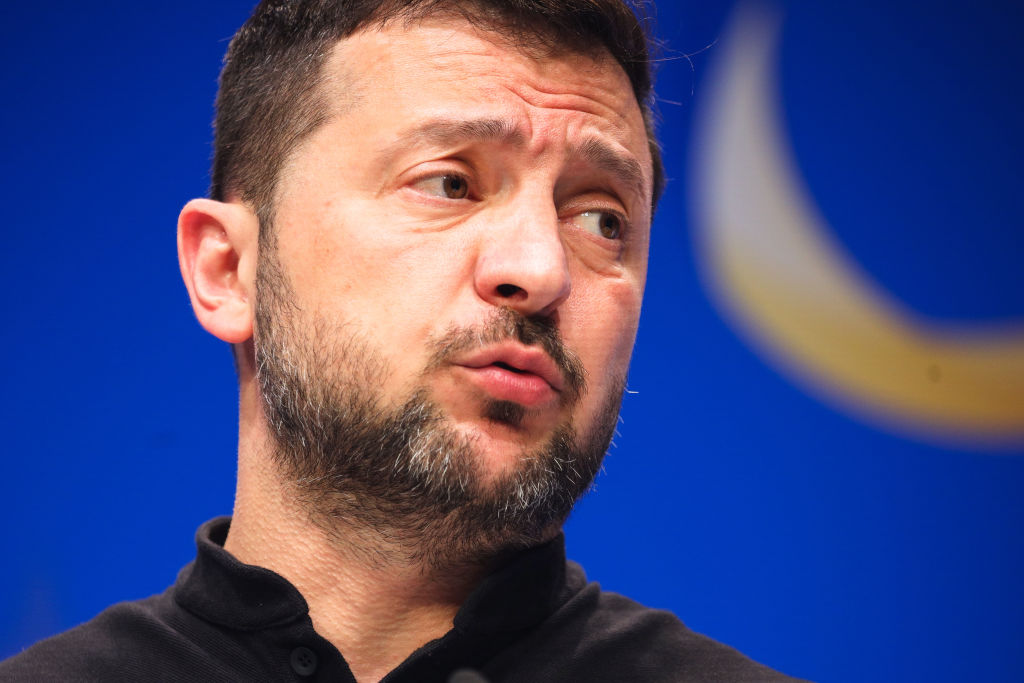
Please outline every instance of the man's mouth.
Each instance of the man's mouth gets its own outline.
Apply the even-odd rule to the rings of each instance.
[[[454,365],[465,370],[472,382],[496,400],[510,401],[529,407],[539,406],[557,400],[561,393],[564,383],[562,372],[547,354],[536,348],[513,343],[494,346],[473,352],[457,360]]]

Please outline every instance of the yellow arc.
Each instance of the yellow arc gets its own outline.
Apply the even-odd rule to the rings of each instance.
[[[932,440],[998,445],[1024,444],[1024,324],[955,326],[929,322],[909,312],[879,287],[836,244],[799,177],[778,123],[774,67],[778,21],[749,11],[738,14],[698,124],[695,204],[706,282],[728,314],[764,353],[784,370],[841,407],[897,431]]]

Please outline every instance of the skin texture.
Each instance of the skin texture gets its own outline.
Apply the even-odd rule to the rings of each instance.
[[[565,424],[584,434],[592,431],[628,369],[646,276],[652,170],[642,118],[625,74],[609,56],[526,55],[504,41],[500,34],[479,31],[461,19],[441,17],[359,33],[339,43],[326,67],[325,92],[332,102],[330,119],[297,147],[284,166],[275,205],[275,260],[288,284],[296,318],[329,336],[344,334],[362,340],[383,362],[377,393],[388,409],[400,406],[413,391],[425,389],[452,429],[475,445],[477,474],[485,483],[515,467],[522,452],[541,447]],[[315,628],[344,654],[359,681],[379,680],[420,645],[446,632],[460,603],[488,569],[486,562],[427,567],[388,550],[388,540],[371,529],[340,525],[329,533],[314,522],[274,459],[274,438],[266,420],[255,375],[254,332],[258,222],[250,206],[193,199],[178,220],[181,269],[200,323],[217,337],[241,346],[239,474],[234,520],[226,546],[239,560],[273,569],[290,580],[307,599]],[[480,373],[456,361],[431,368],[432,343],[453,328],[477,328],[502,308],[551,321],[584,372],[587,389],[571,402],[543,386],[512,395],[525,404],[518,421],[497,420],[487,406],[514,377],[498,369]]]

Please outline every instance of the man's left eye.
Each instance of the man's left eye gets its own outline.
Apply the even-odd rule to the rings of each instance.
[[[588,211],[578,215],[578,221],[581,227],[594,234],[612,240],[619,239],[621,235],[623,222],[620,216],[607,211]]]
[[[466,199],[469,194],[469,184],[467,179],[461,175],[451,174],[444,174],[425,178],[414,183],[415,187],[428,194],[449,199]]]

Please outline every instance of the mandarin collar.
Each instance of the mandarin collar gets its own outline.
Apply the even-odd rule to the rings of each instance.
[[[230,527],[231,517],[219,517],[203,524],[196,533],[197,557],[180,572],[174,591],[175,600],[180,606],[204,620],[229,628],[253,631],[277,626],[308,616],[308,604],[296,588],[282,576],[268,569],[242,563],[223,548]],[[553,612],[565,598],[566,578],[564,537],[561,533],[547,543],[520,552],[501,568],[490,575],[471,593],[454,618],[455,631],[468,635],[484,635],[524,629],[537,624]]]
[[[179,605],[202,619],[219,625],[242,630],[258,630],[289,622],[308,614],[308,606],[304,598],[292,584],[277,573],[265,568],[240,562],[223,547],[230,527],[231,517],[219,517],[203,524],[196,532],[197,554],[195,560],[182,570],[175,585],[174,596]]]

